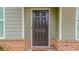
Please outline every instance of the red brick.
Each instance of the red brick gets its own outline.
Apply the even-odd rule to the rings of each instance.
[[[69,41],[60,41],[59,40],[57,49],[60,51],[75,51],[79,50],[79,41],[74,41],[76,40],[72,41],[73,40]]]
[[[0,40],[0,46],[2,46],[5,51],[22,51],[29,50],[31,46],[30,47],[31,43],[30,45],[30,40],[26,40],[20,39],[22,40]]]

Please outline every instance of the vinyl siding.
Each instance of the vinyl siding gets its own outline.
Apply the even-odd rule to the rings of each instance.
[[[76,8],[74,7],[63,7],[62,10],[62,39],[69,40],[74,40],[75,38],[75,26],[76,14]]]
[[[56,10],[56,38],[59,39],[59,8],[54,9]]]
[[[50,8],[50,39],[54,38],[55,39],[59,39],[59,15],[58,17],[59,13],[59,9],[57,8]]]
[[[22,38],[22,8],[16,7],[6,7],[5,10],[5,38],[12,38],[13,39],[18,38]]]
[[[24,8],[24,27],[25,29],[24,34],[25,32],[24,37],[24,38],[31,39],[31,9],[29,8]]]

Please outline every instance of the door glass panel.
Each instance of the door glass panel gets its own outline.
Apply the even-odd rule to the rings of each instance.
[[[36,25],[36,29],[39,29],[40,25],[40,19],[39,18],[35,18],[36,23],[35,21]]]
[[[42,18],[42,22],[41,20],[42,26],[41,24],[42,29],[46,29],[46,18]]]
[[[34,12],[34,16],[40,16],[40,15],[39,11],[35,10],[37,11],[32,11]]]
[[[46,12],[42,12],[42,16],[46,16]]]

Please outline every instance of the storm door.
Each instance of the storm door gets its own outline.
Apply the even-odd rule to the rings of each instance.
[[[49,24],[48,25],[49,21],[49,11],[47,10],[32,10],[32,46],[48,46],[48,41],[49,43],[48,36],[49,36],[48,34],[48,30],[49,26],[48,28]]]

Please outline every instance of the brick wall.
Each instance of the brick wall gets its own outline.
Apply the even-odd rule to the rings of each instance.
[[[36,51],[34,50],[39,51],[48,51],[49,50],[54,51],[58,50],[59,51],[79,51],[79,41],[72,40],[68,41],[67,39],[67,41],[61,40],[53,40],[55,39],[50,40],[50,47],[48,48],[31,48],[31,42],[28,38],[27,40],[25,39],[21,39],[17,40],[0,40],[0,46],[2,46],[5,51],[27,51],[31,50]],[[55,48],[52,48],[53,47]]]
[[[50,42],[50,46],[49,50],[57,50],[57,40],[55,39],[51,39]]]
[[[5,52],[6,51],[30,51],[28,50],[36,51],[34,50],[39,51],[46,51],[50,49],[50,50],[54,50],[51,48],[52,46],[56,47],[56,40],[52,39],[51,41],[50,39],[50,47],[46,48],[31,48],[31,40],[27,39],[20,39],[14,40],[12,39],[8,40],[10,39],[6,40],[0,40],[0,46],[2,46]]]
[[[30,45],[30,40],[24,40],[20,39],[22,40],[0,40],[0,46],[2,46],[5,51],[20,51],[29,50],[31,46],[30,47],[31,43]]]
[[[79,41],[71,40],[69,41],[58,41],[57,48],[59,51],[79,51]]]

